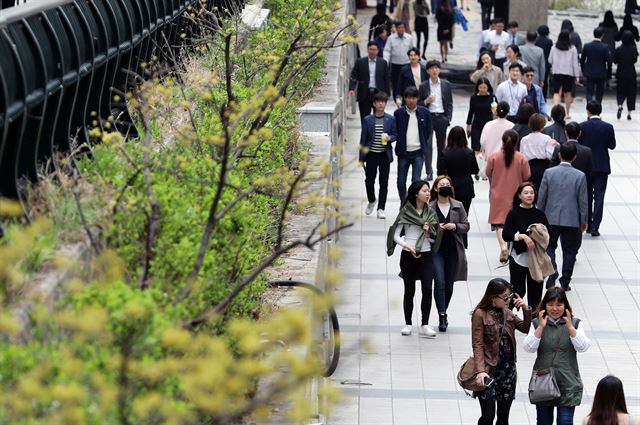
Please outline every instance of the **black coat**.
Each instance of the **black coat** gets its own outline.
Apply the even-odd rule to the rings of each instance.
[[[473,151],[467,147],[462,149],[457,149],[445,150],[441,156],[438,165],[438,175],[446,174],[451,178],[455,193],[456,199],[471,198],[475,197],[474,186],[472,175],[478,174],[479,170],[477,162]]]
[[[349,90],[356,90],[357,86],[357,95],[356,100],[359,101],[368,99],[369,74],[368,59],[369,56],[357,59],[350,76]],[[386,93],[386,94],[390,94],[390,74],[388,64],[383,58],[377,57],[376,60],[375,81],[375,85],[377,89]]]
[[[400,75],[398,81],[397,92],[396,97],[403,97],[404,91],[407,87],[416,86],[414,76],[410,64],[406,64],[401,68]],[[420,74],[421,82],[425,82],[428,77],[429,79],[425,66],[421,64],[420,67]]]
[[[592,173],[593,165],[592,152],[590,148],[586,146],[576,143],[577,151],[576,157],[571,165],[575,168],[583,172],[588,179]],[[550,161],[550,168],[560,164],[559,153],[560,146],[558,145],[554,150],[552,157]],[[574,139],[570,141],[576,142]]]
[[[617,65],[616,78],[621,80],[626,79],[636,80],[637,75],[635,67],[638,57],[638,51],[636,46],[632,44],[626,45],[623,44],[615,49],[613,60]]]
[[[599,40],[595,40],[584,45],[580,60],[583,75],[588,78],[601,79],[605,79],[607,76],[607,64],[612,63],[612,55],[607,44]]]

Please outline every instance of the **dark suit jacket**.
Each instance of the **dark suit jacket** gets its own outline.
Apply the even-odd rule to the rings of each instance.
[[[375,131],[375,121],[376,119],[374,114],[370,114],[364,118],[364,120],[361,132],[360,145],[359,160],[365,162],[367,154],[363,148],[370,148],[374,141]],[[388,134],[390,138],[385,147],[385,152],[390,162],[393,162],[393,152],[391,143],[395,142],[396,138],[397,138],[396,133],[397,132],[395,118],[386,112],[384,115],[383,132]]]
[[[605,79],[607,76],[607,64],[612,63],[612,55],[607,45],[603,42],[599,40],[595,40],[584,45],[580,59],[581,66],[583,74],[586,78]]]
[[[411,86],[415,86],[415,81],[414,77],[410,64],[406,64],[401,68],[400,75],[398,81],[398,85],[396,98],[402,97],[406,88]],[[429,78],[424,65],[420,65],[420,77],[422,82]]]
[[[398,157],[403,157],[407,155],[406,146],[406,138],[409,119],[409,115],[406,109],[406,105],[395,110],[394,115],[396,120],[397,136],[397,140],[395,148],[395,152]],[[432,133],[432,124],[431,115],[427,108],[417,104],[416,117],[418,121],[418,126],[421,149],[423,155],[429,150],[428,140]]]
[[[349,86],[349,90],[355,90],[357,86],[357,101],[368,99],[369,75],[368,56],[357,59],[355,64],[351,72]],[[375,82],[375,87],[379,90],[389,95],[390,93],[390,74],[388,64],[383,58],[377,57],[376,59]]]
[[[593,165],[592,173],[611,173],[610,164],[609,149],[613,150],[616,146],[616,142],[614,129],[612,125],[603,121],[598,118],[591,118],[580,124],[581,130],[579,141],[581,145],[589,147],[592,151]]]
[[[479,170],[477,161],[472,150],[467,147],[462,149],[445,149],[438,163],[437,172],[439,176],[445,174],[450,177],[455,191],[456,199],[462,199],[468,197],[473,198],[475,195],[472,175],[478,174]]]
[[[444,110],[450,123],[452,119],[453,107],[452,93],[450,83],[446,80],[440,78]],[[425,105],[424,100],[431,95],[431,91],[430,78],[422,83],[419,88],[419,105]]]
[[[575,168],[581,171],[589,178],[592,172],[593,167],[592,156],[592,152],[590,148],[580,144],[575,140],[566,140],[576,142],[577,152],[575,160],[570,164]],[[558,145],[554,150],[550,163],[550,167],[554,167],[560,163],[559,152],[560,146]]]

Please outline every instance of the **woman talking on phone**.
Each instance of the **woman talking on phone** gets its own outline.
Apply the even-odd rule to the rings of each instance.
[[[548,289],[540,303],[538,317],[534,319],[530,330],[523,343],[524,350],[528,352],[537,352],[537,357],[534,364],[534,370],[553,368],[554,373],[560,393],[560,398],[549,402],[536,404],[537,418],[537,425],[553,425],[554,410],[557,406],[557,425],[572,425],[575,409],[581,403],[583,388],[577,361],[577,352],[585,352],[590,346],[590,342],[580,325],[580,319],[574,317],[565,292],[562,288],[554,287]]]
[[[511,285],[502,278],[494,278],[488,284],[483,297],[472,313],[472,343],[477,385],[486,387],[482,391],[474,392],[474,397],[478,398],[481,409],[481,415],[477,425],[492,425],[497,412],[497,425],[508,425],[511,405],[514,400],[517,380],[516,365],[516,349],[515,328],[524,333],[531,327],[532,313],[531,309],[522,298],[512,291]],[[512,299],[514,306],[523,310],[523,318],[516,316],[509,307]]]

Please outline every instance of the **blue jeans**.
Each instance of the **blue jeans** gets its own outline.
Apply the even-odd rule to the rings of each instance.
[[[573,421],[575,409],[575,406],[567,407],[569,406],[557,406],[557,412],[556,425],[573,425]],[[553,425],[553,420],[554,406],[544,406],[536,405],[537,417],[537,425]]]
[[[439,314],[445,314],[452,296],[454,283],[454,276],[457,264],[457,256],[455,252],[451,253],[442,253],[438,252],[433,255],[434,275],[434,296],[437,309]]]
[[[402,204],[406,197],[407,188],[406,181],[410,165],[412,169],[412,182],[420,180],[423,163],[423,158],[421,150],[417,150],[415,151],[407,152],[406,156],[398,157],[397,186],[399,196]]]

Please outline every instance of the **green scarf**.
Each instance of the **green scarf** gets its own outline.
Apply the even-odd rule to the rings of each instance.
[[[401,208],[397,217],[394,223],[389,229],[387,237],[387,252],[388,256],[392,256],[396,245],[394,238],[395,231],[398,225],[407,224],[413,224],[422,228],[424,224],[429,224],[429,236],[436,240],[431,249],[435,252],[438,251],[442,235],[438,223],[438,218],[434,210],[425,204],[422,215],[419,214],[410,202],[406,202]],[[425,238],[425,233],[422,231],[416,242],[415,251],[419,253],[421,251]]]

